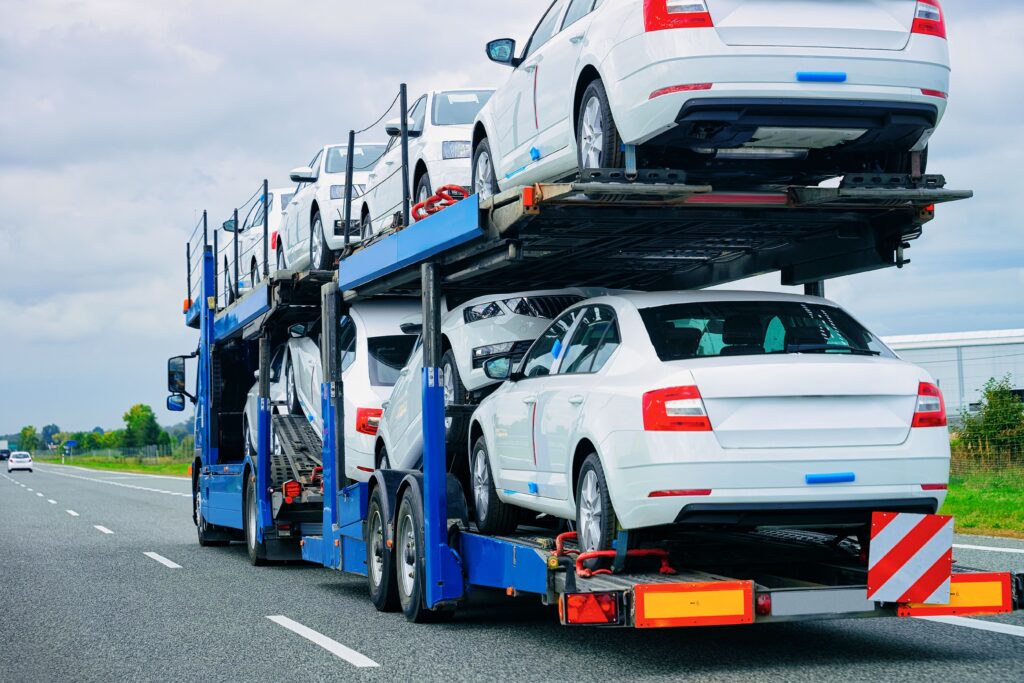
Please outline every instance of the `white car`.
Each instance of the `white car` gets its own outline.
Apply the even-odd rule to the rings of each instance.
[[[22,470],[33,471],[33,460],[30,453],[21,451],[16,451],[11,453],[7,461],[7,469],[8,473],[17,470]]]
[[[934,513],[942,506],[948,481],[950,450],[943,399],[934,379],[925,370],[903,361],[842,309],[825,299],[774,293],[708,292],[628,293],[586,300],[559,317],[531,348],[516,371],[476,409],[471,425],[472,485],[476,522],[485,534],[514,529],[519,508],[575,521],[583,550],[609,549],[617,526],[628,531],[669,525],[780,526],[864,529],[873,510]],[[486,367],[496,377],[508,375],[509,364],[495,358]]]
[[[348,144],[335,144],[322,147],[307,166],[295,168],[290,173],[290,179],[297,183],[290,202],[286,207],[282,230],[274,245],[278,270],[328,269],[333,265],[334,253],[342,249],[345,243],[344,216],[346,175]],[[354,146],[353,163],[353,196],[357,197],[365,190],[369,172],[386,149],[384,143],[361,143]],[[350,230],[350,243],[359,240],[358,230]],[[353,214],[353,221],[358,220],[358,214]]]
[[[344,386],[345,451],[346,475],[353,480],[366,481],[375,469],[374,447],[382,411],[382,403],[389,398],[402,369],[408,361],[417,336],[403,332],[403,327],[419,325],[421,310],[419,301],[411,299],[384,299],[356,303],[340,322],[339,345],[342,355],[341,367]],[[285,411],[289,414],[304,414],[318,435],[323,435],[321,388],[323,380],[322,360],[319,345],[320,330],[318,321],[313,330],[293,328],[293,336],[287,343],[282,365],[281,381]]]
[[[498,383],[484,374],[483,363],[492,358],[510,358],[516,363],[540,334],[559,313],[597,291],[574,289],[544,290],[485,296],[457,304],[445,298],[442,303],[443,312],[441,323],[443,356],[441,361],[445,406],[477,404]],[[385,466],[400,469],[419,469],[422,453],[421,372],[423,365],[422,354],[418,346],[410,357],[408,366],[403,368],[390,400],[385,406],[375,452],[378,464],[386,458]],[[452,416],[447,420],[449,451],[455,457],[463,448],[466,419]]]
[[[236,232],[233,219],[224,223],[223,228],[227,233],[233,233],[238,242],[239,277],[239,292],[253,287],[263,279],[263,257],[264,217],[262,197],[255,201]],[[268,212],[267,228],[269,267],[271,274],[275,271],[275,248],[284,212],[291,200],[293,192],[291,188],[277,188],[269,191],[267,200]],[[225,300],[229,303],[234,300],[234,251],[232,246],[225,254],[222,266]],[[231,245],[226,238],[223,244]]]
[[[753,0],[558,0],[552,3],[519,56],[513,39],[494,40],[486,46],[489,59],[513,67],[512,75],[479,113],[474,129],[474,189],[485,198],[497,190],[574,176],[579,169],[624,168],[624,144],[637,145],[638,167],[686,170],[690,182],[741,183],[808,183],[853,171],[911,172],[911,151],[923,151],[945,111],[950,71],[944,14],[937,0],[792,0],[782,3]]]
[[[428,198],[438,189],[446,185],[470,186],[471,132],[474,118],[490,97],[493,89],[477,89],[434,91],[420,97],[409,107],[409,174],[411,206]],[[353,205],[352,215],[360,220],[363,235],[374,234],[392,225],[395,214],[401,214],[403,197],[400,121],[396,119],[386,122],[386,130],[391,137],[385,152],[368,176],[368,190]]]

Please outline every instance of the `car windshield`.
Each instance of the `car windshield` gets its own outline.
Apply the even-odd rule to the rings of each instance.
[[[490,98],[493,92],[489,90],[479,90],[477,91],[452,91],[439,93],[434,97],[433,104],[432,121],[434,125],[456,125],[472,123],[479,111]]]
[[[640,314],[659,358],[668,361],[708,357],[798,353],[816,353],[895,356],[883,343],[841,309],[818,304],[788,301],[723,301],[665,305],[642,309]]]
[[[402,369],[406,364],[417,341],[417,335],[401,335],[370,337],[368,341],[370,383],[374,386],[394,386],[398,379]]]
[[[386,145],[380,144],[360,144],[353,147],[353,171],[370,171],[385,151]],[[325,171],[330,174],[346,172],[347,146],[336,146],[328,148]]]

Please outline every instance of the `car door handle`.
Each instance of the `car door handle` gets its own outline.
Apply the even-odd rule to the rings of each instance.
[[[387,160],[384,162],[386,166],[393,166],[395,163],[395,161],[391,160]]]
[[[585,36],[585,35],[581,34],[581,35],[574,36],[569,39],[572,44],[578,44],[584,40]]]
[[[523,397],[522,402],[527,405],[534,405],[536,402],[537,398],[534,396]]]
[[[576,395],[569,398],[568,401],[571,404],[577,406],[581,405],[584,401],[584,396],[580,395]]]

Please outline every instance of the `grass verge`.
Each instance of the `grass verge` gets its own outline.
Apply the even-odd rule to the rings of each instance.
[[[182,461],[169,458],[147,458],[143,460],[136,458],[116,458],[104,456],[75,456],[65,460],[64,464],[99,470],[187,477],[190,461]],[[61,464],[60,457],[35,458],[38,462],[57,464]]]
[[[956,531],[962,533],[1024,538],[1024,467],[1010,467],[993,471],[980,471],[951,476],[948,494],[941,513],[954,515]]]

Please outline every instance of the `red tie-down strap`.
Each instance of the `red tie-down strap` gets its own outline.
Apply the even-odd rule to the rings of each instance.
[[[611,570],[605,569],[592,570],[583,566],[585,560],[604,557],[615,558],[617,554],[615,550],[592,551],[583,553],[576,549],[567,549],[564,544],[568,541],[574,541],[578,539],[577,532],[566,532],[556,536],[555,555],[560,556],[576,555],[576,571],[579,576],[585,578],[600,574],[612,574]],[[659,573],[664,574],[675,574],[676,572],[670,565],[668,552],[663,549],[633,549],[626,552],[626,558],[657,558],[661,561]]]
[[[412,218],[417,221],[421,220],[450,206],[466,198],[469,194],[466,189],[458,185],[445,185],[436,191],[434,195],[416,204],[412,210]]]

